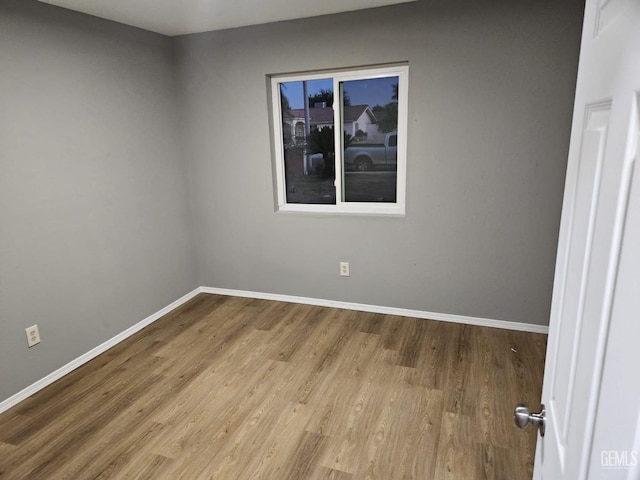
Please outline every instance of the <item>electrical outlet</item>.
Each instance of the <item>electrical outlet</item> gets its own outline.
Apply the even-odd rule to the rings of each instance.
[[[350,269],[349,262],[340,262],[340,276],[346,276],[346,277],[350,276]]]
[[[41,342],[40,337],[38,326],[37,324],[30,327],[26,328],[26,332],[28,343],[28,347],[31,347]]]

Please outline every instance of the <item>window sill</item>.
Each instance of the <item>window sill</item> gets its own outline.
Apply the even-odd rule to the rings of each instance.
[[[400,217],[405,217],[405,210],[404,206],[395,204],[391,205],[371,204],[354,203],[349,205],[300,204],[287,204],[279,206],[277,212],[288,214],[307,214],[312,213],[324,215],[348,215],[371,216]]]

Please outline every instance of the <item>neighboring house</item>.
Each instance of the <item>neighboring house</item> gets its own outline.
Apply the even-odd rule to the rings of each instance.
[[[360,130],[368,134],[372,130],[377,131],[375,125],[377,122],[375,115],[368,105],[356,105],[354,106],[346,106],[344,109],[344,129],[347,134],[355,137],[356,133]]]
[[[344,131],[348,134],[354,136],[358,130],[361,130],[369,135],[377,135],[376,118],[373,112],[368,105],[355,105],[353,106],[346,106],[344,110]],[[283,132],[285,144],[291,144],[295,145],[304,143],[305,131],[305,114],[304,109],[291,109],[283,113]],[[334,115],[333,108],[329,107],[315,107],[309,109],[310,123],[312,129],[316,128],[320,129],[334,126]]]

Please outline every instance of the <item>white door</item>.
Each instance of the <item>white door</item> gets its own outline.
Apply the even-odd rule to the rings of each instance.
[[[638,154],[640,91],[640,0],[587,0],[586,5],[554,286],[542,400],[546,408],[546,434],[538,438],[534,474],[535,480],[640,479],[640,255],[640,165],[635,165]]]

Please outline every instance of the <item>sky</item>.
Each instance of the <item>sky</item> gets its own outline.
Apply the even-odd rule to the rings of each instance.
[[[393,85],[398,83],[398,77],[373,78],[372,79],[356,80],[344,82],[345,93],[350,97],[352,105],[357,105],[366,104],[372,107],[376,105],[383,106],[392,101],[393,89]],[[296,109],[304,108],[303,85],[302,81],[295,82],[284,82],[282,91],[289,100],[291,108]],[[333,90],[333,81],[330,77],[326,79],[307,81],[308,91],[309,95],[313,95],[322,89],[329,90]]]

